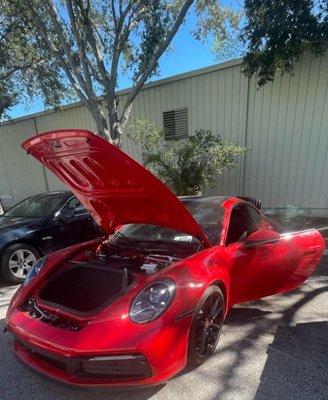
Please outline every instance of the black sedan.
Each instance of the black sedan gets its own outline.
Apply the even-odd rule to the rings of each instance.
[[[27,198],[10,209],[0,217],[0,268],[2,279],[9,283],[21,283],[36,260],[46,254],[71,245],[93,239],[103,234],[90,215],[70,191],[57,191],[32,196]]]

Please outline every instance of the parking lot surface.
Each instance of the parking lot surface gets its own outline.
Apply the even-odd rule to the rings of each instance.
[[[317,399],[328,400],[328,257],[325,257],[316,273],[300,289],[281,295],[273,296],[257,301],[244,304],[233,309],[227,318],[218,347],[214,356],[200,367],[190,372],[182,373],[163,386],[151,389],[123,392],[85,392],[64,388],[33,374],[18,362],[11,351],[12,339],[10,333],[3,334],[5,312],[16,287],[0,286],[0,400],[19,399],[48,400],[52,399],[87,400],[113,400],[134,399],[139,400],[154,399],[158,400],[191,399],[207,400],[214,399],[254,399],[258,400],[279,399]]]

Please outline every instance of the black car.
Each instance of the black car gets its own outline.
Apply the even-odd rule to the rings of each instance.
[[[9,283],[21,283],[29,270],[36,260],[46,254],[71,245],[93,239],[103,234],[88,212],[70,191],[58,191],[35,195],[27,198],[10,209],[0,217],[0,268],[2,279]]]

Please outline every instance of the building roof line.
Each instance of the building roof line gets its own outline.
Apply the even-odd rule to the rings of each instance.
[[[202,75],[216,71],[233,67],[242,64],[243,58],[239,58],[237,59],[228,61],[221,63],[182,73],[168,77],[157,80],[153,82],[146,83],[140,90],[146,90],[155,87],[160,86],[174,82],[197,76]],[[0,127],[8,125],[13,124],[26,120],[34,119],[38,117],[78,107],[82,105],[82,101],[79,101],[47,110],[41,111],[34,113],[11,119],[6,121],[0,122]],[[115,93],[119,96],[122,96],[127,94],[132,90],[132,86],[128,88],[119,90]],[[100,101],[104,98],[100,95],[99,99]]]

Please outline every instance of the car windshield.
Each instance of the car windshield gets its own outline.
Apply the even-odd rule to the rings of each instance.
[[[13,207],[4,214],[4,217],[29,218],[39,218],[44,217],[53,213],[59,208],[63,201],[63,195],[59,193],[54,194],[45,194],[32,196],[24,200]]]
[[[135,242],[151,242],[171,244],[179,244],[184,247],[199,247],[200,241],[196,238],[188,234],[164,227],[147,224],[129,224],[122,226],[118,231],[125,236],[125,239]],[[220,238],[222,227],[223,211],[220,205],[223,199],[215,197],[203,198],[182,198],[181,200],[189,210],[195,219],[204,231],[212,245],[218,244]],[[116,237],[117,240],[122,240],[119,234]]]
[[[180,198],[183,204],[187,207],[206,235],[212,245],[217,245],[220,241],[223,223],[223,219],[224,213],[221,204],[227,199],[224,197],[214,196],[212,197],[196,197],[194,198],[190,197]]]
[[[148,224],[128,224],[123,226],[119,230],[119,232],[129,239],[133,241],[144,242],[159,242],[174,243],[181,242],[187,244],[195,244],[196,241],[199,245],[199,240],[190,235],[169,228]]]

